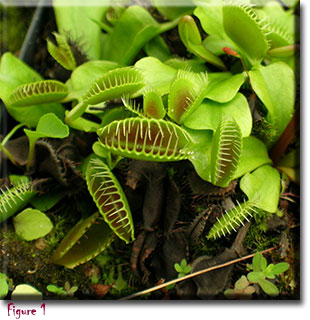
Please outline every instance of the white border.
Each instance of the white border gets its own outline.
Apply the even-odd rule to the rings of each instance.
[[[106,301],[56,301],[46,301],[46,316],[21,317],[21,319],[44,319],[48,320],[63,319],[117,319],[132,320],[152,318],[156,319],[189,320],[193,319],[197,320],[204,319],[220,320],[267,319],[286,320],[305,319],[309,316],[310,308],[309,291],[310,287],[309,278],[310,269],[309,260],[309,243],[310,239],[309,222],[310,208],[306,194],[309,189],[310,178],[307,166],[309,157],[309,132],[310,128],[309,121],[310,96],[309,83],[310,66],[309,44],[310,20],[309,13],[310,1],[301,0],[301,32],[302,36],[301,57],[301,88],[302,92],[301,101],[302,159],[301,157],[302,170],[301,179],[304,181],[302,185],[302,204],[301,208],[302,220],[301,234],[302,238],[301,254],[302,258],[301,274],[302,282],[301,302],[285,301],[271,301],[267,302],[255,301],[251,302],[203,301],[192,301],[188,302],[174,301],[151,302],[147,301],[125,301],[121,303],[117,301],[110,302]],[[26,5],[38,2],[34,0],[0,0],[2,4]],[[0,301],[0,319],[16,319],[7,315],[7,304],[11,301]],[[106,0],[81,0],[85,5],[111,3]],[[17,305],[24,308],[39,307],[43,301],[39,303],[31,302]],[[166,2],[170,5],[183,4],[188,0],[178,0]],[[73,2],[67,0],[63,0],[64,4]]]

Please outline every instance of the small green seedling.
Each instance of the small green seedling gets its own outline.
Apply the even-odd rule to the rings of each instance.
[[[255,292],[255,289],[248,280],[246,276],[243,275],[239,280],[237,280],[235,284],[233,289],[226,289],[224,293],[225,296],[230,299],[234,299],[238,298],[243,299],[247,299],[251,298],[252,294],[256,293]]]
[[[65,282],[64,287],[60,287],[51,284],[47,286],[47,290],[50,292],[54,293],[58,296],[63,297],[67,297],[67,296],[71,297],[75,295],[73,294],[78,290],[78,286],[70,286],[69,282]]]
[[[266,279],[275,279],[276,276],[279,275],[288,270],[289,264],[285,262],[282,262],[275,265],[271,264],[267,265],[267,261],[261,253],[256,253],[253,259],[252,263],[253,271],[247,275],[248,280],[253,283],[257,283],[265,293],[271,296],[275,296],[279,295],[279,291],[275,284]]]
[[[252,262],[252,266],[247,265],[248,269],[252,269],[253,271],[248,273],[247,277],[243,275],[235,284],[234,289],[228,289],[224,292],[225,296],[232,299],[237,298],[250,298],[253,293],[254,295],[255,289],[252,285],[257,283],[263,291],[268,295],[274,297],[279,295],[279,290],[275,284],[268,279],[275,279],[277,275],[281,274],[288,270],[289,264],[285,262],[282,262],[275,265],[271,264],[267,265],[267,261],[259,251],[253,258]]]
[[[183,277],[191,272],[191,266],[187,264],[187,263],[186,259],[182,259],[180,263],[181,264],[175,263],[174,266],[175,269],[178,273],[178,278],[179,278]]]

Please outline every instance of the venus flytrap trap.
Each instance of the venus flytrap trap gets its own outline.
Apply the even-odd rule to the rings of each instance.
[[[187,48],[188,50],[209,63],[217,67],[222,70],[226,70],[225,66],[221,59],[215,55],[203,46],[201,36],[194,20],[191,16],[185,15],[187,16],[183,16],[179,23],[178,28],[181,40]]]
[[[70,124],[73,121],[80,117],[85,111],[88,105],[95,105],[113,99],[120,98],[125,95],[131,95],[140,89],[144,86],[144,80],[142,75],[137,69],[130,67],[125,67],[112,70],[108,72],[104,75],[95,81],[85,94],[81,97],[80,101],[66,116],[66,122]]]
[[[47,47],[48,51],[53,58],[62,66],[66,69],[69,70],[74,70],[76,67],[76,61],[71,49],[68,43],[65,35],[54,32],[53,34],[55,37],[58,46],[55,45],[51,40],[47,39]]]
[[[25,182],[11,188],[5,187],[7,188],[1,188],[0,201],[0,223],[6,220],[16,213],[21,209],[26,206],[29,202],[37,193],[37,192],[32,189],[32,182]]]
[[[190,137],[185,130],[171,122],[165,120],[161,120],[142,118],[129,118],[124,120],[114,121],[108,125],[98,130],[98,134],[102,145],[106,150],[118,155],[141,160],[164,161],[175,161],[182,160],[187,158],[186,149],[190,141]]]
[[[171,85],[170,90],[168,104],[168,115],[175,121],[180,124],[199,106],[204,98],[207,85],[208,81],[208,77],[207,73],[202,73],[198,74],[183,70],[179,70],[174,80]]]
[[[125,195],[117,180],[106,164],[102,161],[98,159],[94,159],[89,162],[86,174],[86,180],[88,189],[105,221],[118,237],[128,243],[134,239],[134,231],[133,222],[129,206]]]
[[[52,254],[52,261],[57,264],[64,266],[68,268],[73,268],[92,259],[108,247],[114,239],[113,232],[105,222],[100,217],[100,213],[96,212],[87,218],[81,220],[73,227],[69,231]]]

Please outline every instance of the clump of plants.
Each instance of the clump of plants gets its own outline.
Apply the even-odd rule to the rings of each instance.
[[[120,5],[109,7],[62,7],[60,1],[53,1],[57,30],[50,30],[45,49],[66,77],[66,82],[55,75],[45,80],[35,69],[8,52],[2,55],[0,65],[0,96],[10,117],[15,123],[0,141],[1,164],[7,163],[7,170],[1,181],[0,208],[0,222],[14,228],[19,241],[32,241],[44,238],[49,242],[49,263],[73,271],[90,266],[89,286],[98,299],[115,299],[177,278],[179,284],[145,297],[149,299],[174,298],[213,298],[253,294],[257,283],[268,296],[288,295],[287,291],[278,289],[277,284],[270,281],[296,263],[293,250],[296,239],[292,214],[298,219],[298,159],[299,142],[295,124],[298,118],[298,98],[296,91],[298,56],[298,29],[295,24],[297,1],[289,8],[275,1],[258,4],[247,1],[193,1],[188,7],[166,8],[162,2],[153,0],[150,8],[133,5]],[[271,264],[258,252],[253,259],[253,271],[236,282],[234,289],[229,289],[231,280],[239,273],[231,267],[213,271],[214,285],[207,293],[202,291],[203,284],[211,280],[209,273],[181,282],[182,278],[201,270],[230,261],[249,250],[254,251],[274,250]],[[54,293],[59,298],[72,296],[79,287],[77,282],[71,288],[66,279],[57,279],[53,284],[46,282],[47,294]],[[54,218],[65,213],[71,225],[64,224],[60,239],[55,234]],[[255,245],[258,229],[274,240]],[[173,34],[178,36],[177,43],[168,39]],[[68,22],[67,15],[69,10],[75,18]],[[272,248],[264,247],[271,242]],[[73,203],[72,209],[65,206]]]

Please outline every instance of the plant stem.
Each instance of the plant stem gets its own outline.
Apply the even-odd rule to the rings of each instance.
[[[208,268],[201,270],[191,274],[185,275],[184,277],[172,280],[159,285],[142,291],[136,293],[120,299],[121,300],[129,300],[158,290],[166,287],[172,284],[178,283],[178,282],[192,278],[199,275],[218,269],[223,268],[228,266],[239,262],[245,260],[252,258],[257,253],[253,253],[253,254],[248,255],[225,263]],[[276,248],[274,247],[259,252],[263,254],[272,251]]]
[[[157,34],[160,34],[170,30],[171,29],[177,26],[179,22],[180,18],[179,16],[178,18],[177,18],[173,20],[168,22],[162,23],[159,27]]]
[[[4,146],[9,140],[18,129],[26,125],[23,124],[21,123],[17,125],[16,125],[6,136],[2,141],[2,146]]]
[[[7,157],[15,166],[16,164],[16,163],[12,154],[4,147],[3,143],[0,143],[0,149]]]
[[[65,122],[70,125],[70,123],[80,117],[85,111],[87,107],[87,105],[83,102],[85,101],[80,101],[72,110],[70,110],[69,114],[68,112],[65,118]]]

